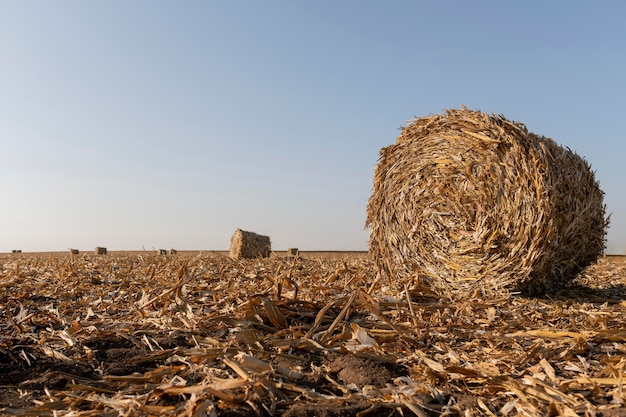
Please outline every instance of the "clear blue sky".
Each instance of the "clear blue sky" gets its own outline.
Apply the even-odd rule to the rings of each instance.
[[[424,116],[464,105],[525,123],[531,131],[551,137],[585,157],[595,170],[613,218],[608,237],[609,253],[626,252],[626,24],[626,2],[620,1],[290,1],[75,1],[0,1],[0,253],[18,248],[27,251],[65,250],[69,247],[90,250],[98,244],[113,249],[226,249],[236,227],[271,236],[274,248],[366,250],[368,233],[364,228],[365,210],[380,149],[396,141],[400,127],[415,116]]]

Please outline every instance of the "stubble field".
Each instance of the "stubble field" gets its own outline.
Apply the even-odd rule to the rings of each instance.
[[[626,261],[617,257],[604,258],[558,294],[534,298],[507,293],[497,298],[445,299],[422,287],[379,279],[366,253],[305,253],[294,259],[279,253],[267,259],[235,261],[217,252],[188,252],[165,256],[150,252],[113,253],[102,257],[90,254],[0,254],[0,415],[39,416],[409,416],[624,416],[626,352]]]

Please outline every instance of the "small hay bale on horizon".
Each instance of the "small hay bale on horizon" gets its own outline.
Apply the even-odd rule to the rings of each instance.
[[[549,138],[530,133],[523,124],[510,121],[500,115],[492,115],[463,108],[459,110],[448,110],[444,113],[416,119],[403,128],[395,143],[381,150],[381,156],[375,171],[372,195],[368,201],[366,227],[370,228],[369,250],[379,270],[392,279],[409,280],[418,279],[440,294],[472,294],[514,288],[534,295],[555,291],[573,280],[580,271],[597,260],[603,253],[608,222],[602,192],[587,161],[569,149],[561,147]]]
[[[70,250],[70,254],[74,255],[78,255],[79,254],[79,250],[77,249],[68,249]]]
[[[105,247],[95,247],[94,253],[97,255],[106,255],[107,253],[107,248]]]
[[[269,236],[260,235],[253,232],[245,231],[238,228],[236,230],[231,238],[231,243],[229,252],[229,256],[234,259],[265,257],[269,257],[271,253],[271,242]]]

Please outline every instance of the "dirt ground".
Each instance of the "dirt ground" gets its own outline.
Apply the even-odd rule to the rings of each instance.
[[[218,253],[166,255],[126,253],[103,256],[56,254],[0,254],[0,415],[43,416],[409,416],[545,415],[550,416],[626,416],[623,377],[626,364],[626,263],[620,258],[605,259],[560,293],[534,299],[513,293],[496,299],[447,300],[419,287],[397,286],[379,281],[365,254],[304,254],[296,260],[278,256],[263,260],[233,261]]]

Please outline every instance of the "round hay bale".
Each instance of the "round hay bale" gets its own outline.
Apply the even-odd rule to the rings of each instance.
[[[244,258],[251,259],[260,257],[264,258],[270,256],[271,252],[271,241],[269,236],[261,235],[238,228],[236,230],[231,238],[231,245],[229,251],[229,256],[234,259],[240,259]]]
[[[584,268],[598,259],[603,253],[607,225],[603,195],[587,161],[570,150],[559,146],[551,139],[530,133],[523,124],[510,121],[499,115],[492,115],[463,108],[459,110],[446,110],[444,114],[415,119],[404,128],[394,144],[383,149],[375,172],[373,192],[368,202],[366,226],[371,228],[369,243],[371,253],[379,269],[393,279],[418,279],[440,294],[471,294],[496,291],[504,288],[539,294],[554,291],[573,279]]]

